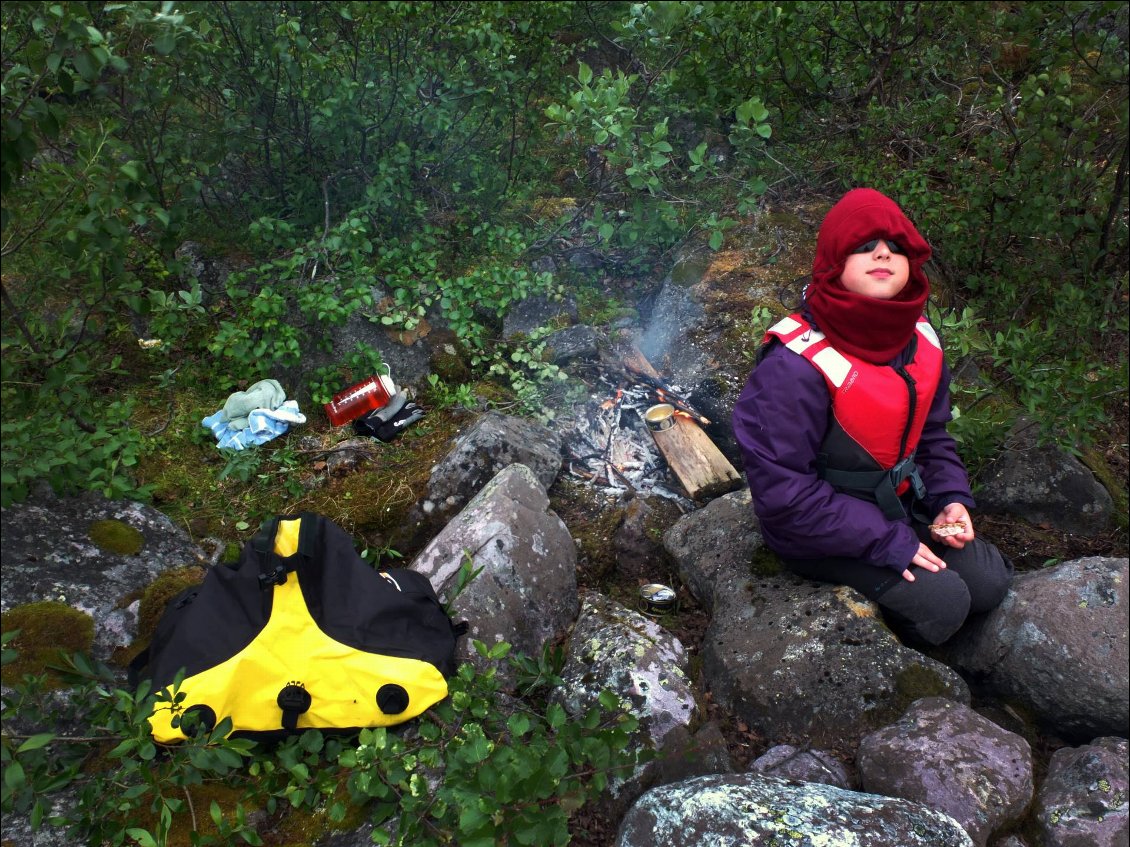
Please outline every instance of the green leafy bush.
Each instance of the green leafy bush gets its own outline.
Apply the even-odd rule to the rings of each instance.
[[[559,704],[535,705],[503,697],[495,666],[509,654],[509,644],[475,644],[488,668],[477,672],[466,663],[449,682],[450,696],[410,724],[394,729],[367,729],[350,738],[309,731],[271,747],[225,738],[231,720],[222,721],[213,731],[172,747],[157,747],[149,735],[147,717],[165,695],[152,696],[145,685],[135,693],[117,687],[110,670],[77,654],[68,662],[67,677],[72,686],[63,706],[43,700],[43,678],[29,676],[11,684],[5,699],[5,714],[44,731],[3,735],[3,812],[28,815],[34,827],[63,827],[82,842],[165,845],[174,829],[190,827],[195,844],[263,843],[247,817],[250,808],[323,814],[332,822],[372,820],[375,843],[413,845],[518,843],[556,845],[568,843],[570,814],[603,792],[611,779],[628,775],[644,755],[628,743],[639,722],[607,691],[587,714],[569,718]],[[204,831],[189,794],[206,785],[224,788],[225,805],[213,799],[208,807],[213,829]],[[85,727],[81,737],[60,736],[46,729],[62,719]],[[51,803],[63,788],[74,792],[75,802],[54,814]],[[540,663],[518,657],[515,666],[529,670]],[[5,665],[15,657],[5,645]],[[15,633],[4,633],[6,646]]]

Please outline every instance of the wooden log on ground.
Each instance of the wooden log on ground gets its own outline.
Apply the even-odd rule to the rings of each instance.
[[[740,488],[744,483],[740,475],[695,420],[681,413],[676,413],[674,426],[669,429],[651,432],[658,447],[671,469],[692,500],[698,500],[716,497]],[[655,378],[660,378],[658,373],[638,348],[630,344],[620,351],[624,365]]]
[[[692,499],[697,500],[713,498],[737,489],[744,485],[740,475],[708,436],[696,422],[680,413],[674,416],[675,425],[665,430],[650,432],[672,471]]]

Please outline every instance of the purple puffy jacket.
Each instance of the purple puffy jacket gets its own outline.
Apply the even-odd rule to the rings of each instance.
[[[750,375],[734,409],[733,422],[762,535],[770,548],[789,559],[837,557],[858,558],[902,572],[917,552],[919,541],[909,518],[891,521],[874,504],[838,491],[816,475],[816,458],[829,426],[832,402],[822,375],[801,356],[774,342]],[[928,492],[925,506],[931,518],[946,505],[955,502],[974,507],[967,472],[945,427],[950,418],[949,369],[945,365],[917,448],[916,461]],[[904,364],[910,352],[906,350],[890,364]]]

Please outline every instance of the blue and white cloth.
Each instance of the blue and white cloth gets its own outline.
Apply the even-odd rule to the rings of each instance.
[[[241,450],[247,447],[263,444],[287,432],[291,425],[304,424],[307,418],[301,413],[297,402],[289,399],[275,409],[261,408],[253,410],[247,414],[248,425],[242,429],[233,429],[223,409],[203,419],[202,426],[210,429],[217,440],[219,449]]]

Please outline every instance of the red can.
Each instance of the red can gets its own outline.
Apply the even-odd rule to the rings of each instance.
[[[324,409],[331,424],[336,427],[347,423],[387,404],[397,389],[390,376],[381,375],[370,377],[334,395],[329,403],[324,404]]]

